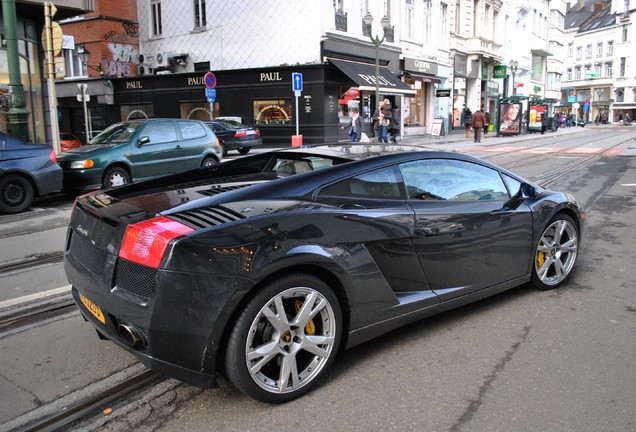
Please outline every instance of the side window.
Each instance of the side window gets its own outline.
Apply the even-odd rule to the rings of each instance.
[[[206,136],[206,132],[202,125],[196,122],[177,121],[184,141],[187,140],[201,138]]]
[[[507,189],[498,172],[484,166],[469,162],[441,159],[432,159],[409,162],[400,165],[409,200],[442,200],[463,201],[486,200],[505,200],[509,198]]]
[[[319,196],[347,197],[354,198],[379,199],[404,199],[401,190],[401,180],[398,171],[393,167],[389,167],[359,175],[339,182],[324,188],[319,192]]]
[[[156,144],[161,143],[178,141],[177,134],[173,122],[169,121],[163,122],[153,122],[148,124],[144,129],[141,134],[141,136],[148,136],[150,140],[150,144]]]

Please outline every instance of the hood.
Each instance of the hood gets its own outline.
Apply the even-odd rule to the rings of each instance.
[[[94,155],[102,152],[106,149],[111,148],[117,145],[127,144],[125,143],[121,143],[119,144],[113,144],[91,145],[86,145],[68,150],[58,156],[60,161],[69,160],[79,160],[88,158]]]

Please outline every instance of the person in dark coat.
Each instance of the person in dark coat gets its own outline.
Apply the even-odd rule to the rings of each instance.
[[[548,120],[547,112],[545,111],[544,111],[541,116],[541,135],[542,133],[543,135],[547,128]]]
[[[490,116],[489,112],[485,112],[484,114],[485,118],[485,123],[483,129],[483,137],[486,138],[487,138],[488,131],[490,124]]]
[[[471,110],[467,106],[463,112],[463,121],[465,128],[466,133],[466,137],[468,138],[470,137],[470,133],[472,126],[472,118],[473,116]]]
[[[393,106],[392,115],[392,120],[391,125],[392,123],[391,134],[391,140],[393,143],[397,143],[397,137],[400,136],[400,114],[399,107],[396,105]]]
[[[474,131],[474,142],[477,143],[481,142],[481,133],[483,128],[486,121],[485,116],[482,110],[477,110],[472,117],[472,127]]]

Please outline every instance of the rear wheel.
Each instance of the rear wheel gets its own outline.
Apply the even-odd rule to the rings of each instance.
[[[103,184],[103,188],[108,189],[125,185],[130,183],[130,176],[127,171],[123,168],[116,166],[108,169],[104,175]]]
[[[337,353],[342,331],[342,320],[338,300],[329,287],[319,279],[309,275],[295,274],[271,282],[250,301],[239,316],[228,342],[225,361],[228,379],[242,392],[260,401],[271,403],[280,403],[295,399],[311,389],[332,363]]]
[[[9,214],[23,211],[29,207],[32,203],[35,195],[33,187],[28,179],[20,175],[10,174],[0,178],[0,212]]]
[[[238,150],[239,153],[243,155],[248,153],[250,151],[250,147],[240,147]]]
[[[564,282],[570,275],[577,258],[579,233],[576,223],[568,215],[560,214],[553,218],[544,230],[535,249],[532,278],[532,284],[541,291],[555,288]]]
[[[214,165],[218,162],[217,161],[214,157],[208,156],[207,158],[206,156],[202,162],[202,167],[206,167]]]

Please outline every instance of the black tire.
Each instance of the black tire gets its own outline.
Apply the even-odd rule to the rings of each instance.
[[[130,176],[127,170],[123,168],[118,166],[114,166],[107,169],[104,176],[103,181],[103,187],[106,189],[110,189],[116,187],[125,185],[131,182]]]
[[[240,391],[257,400],[269,403],[283,403],[299,397],[309,391],[324,374],[333,361],[338,351],[342,330],[342,316],[337,298],[333,292],[322,280],[309,275],[292,274],[273,281],[260,290],[241,312],[230,334],[225,357],[225,362],[227,377]],[[312,308],[303,307],[307,299],[312,299]],[[257,354],[255,347],[260,347]],[[280,314],[279,307],[284,309]],[[288,372],[282,372],[288,367]],[[295,318],[300,322],[294,323]]]
[[[238,150],[239,153],[243,155],[244,155],[250,152],[250,147],[240,147]]]
[[[569,277],[575,264],[578,254],[579,228],[572,218],[564,214],[557,214],[545,227],[535,249],[533,256],[532,275],[531,282],[536,289],[547,290],[555,288],[564,283]]]
[[[28,179],[21,175],[15,174],[10,174],[0,178],[0,213],[10,214],[22,212],[32,204],[35,196],[34,188]]]
[[[215,158],[211,156],[208,156],[204,158],[202,162],[201,167],[205,167],[214,165],[218,163],[218,162]]]
[[[226,157],[228,152],[228,151],[224,143],[220,141],[219,144],[221,152],[222,157]]]

